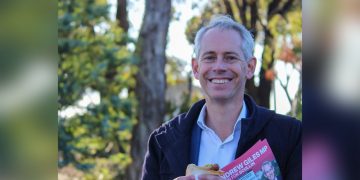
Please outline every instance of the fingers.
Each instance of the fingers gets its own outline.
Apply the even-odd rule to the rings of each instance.
[[[195,176],[194,175],[190,175],[188,176],[181,176],[174,179],[175,180],[197,180]]]
[[[210,170],[218,171],[219,169],[219,165],[217,164],[212,164],[212,167],[211,165]]]
[[[223,178],[219,176],[207,174],[203,174],[201,175],[197,175],[181,176],[174,179],[175,180],[223,180]]]
[[[201,174],[203,175],[199,175],[197,180],[223,180],[223,178],[219,176],[207,174]]]

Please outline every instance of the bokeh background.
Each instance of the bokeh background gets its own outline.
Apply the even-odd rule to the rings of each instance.
[[[220,1],[158,0],[149,1],[133,0],[63,0],[58,2],[58,130],[58,179],[139,179],[149,134],[156,128],[179,113],[186,112],[192,103],[202,98],[199,83],[193,79],[190,64],[193,54],[193,43],[195,34],[201,25],[206,24],[213,14],[227,14],[250,29],[256,41],[255,54],[258,60],[258,66],[255,77],[248,81],[246,93],[250,94],[261,105],[283,114],[287,114],[302,119],[302,91],[301,87],[302,59],[302,23],[301,0],[274,1],[224,0]]]
[[[247,92],[255,97],[257,102],[278,112],[295,116],[303,121],[303,179],[360,179],[360,110],[360,44],[360,5],[358,0],[273,0],[238,0],[220,1],[150,0],[146,1],[134,0],[123,1],[79,0],[2,0],[0,4],[0,179],[135,179],[139,174],[148,133],[174,115],[186,111],[190,104],[202,97],[198,85],[191,75],[189,64],[192,54],[192,39],[199,24],[206,23],[212,13],[227,13],[253,31],[256,41],[255,56],[259,59],[257,73],[247,88]]]
[[[316,1],[308,0],[303,0],[303,40],[304,38],[303,51],[304,58],[303,65],[303,120],[304,124],[303,131],[304,135],[303,144],[303,179],[359,179],[360,161],[360,72],[360,53],[359,49],[360,45],[360,1],[356,0],[344,0],[346,1],[334,0],[327,1],[321,0]]]
[[[187,110],[191,103],[202,97],[197,81],[192,78],[189,63],[193,54],[192,38],[200,24],[207,22],[212,13],[229,14],[252,31],[256,39],[255,55],[259,61],[256,75],[246,89],[259,103],[281,113],[295,116],[303,121],[303,179],[360,179],[360,133],[360,91],[359,58],[360,6],[358,0],[270,0],[188,1],[182,0],[164,1],[151,0],[146,1],[134,0],[123,1],[77,0],[50,1],[40,0],[6,0],[0,2],[0,179],[134,179],[139,174],[148,133],[174,115]]]
[[[212,13],[227,13],[253,31],[256,41],[255,56],[259,59],[257,73],[247,88],[247,92],[255,97],[257,102],[278,112],[295,116],[303,121],[303,179],[360,179],[360,133],[360,74],[359,46],[360,30],[360,5],[358,0],[269,0],[190,1],[180,0],[167,1],[147,0],[110,1],[92,0],[76,1],[13,0],[0,2],[0,179],[136,179],[139,174],[148,133],[174,115],[186,111],[191,103],[202,97],[198,84],[191,76],[189,65],[192,55],[192,39],[199,24],[206,23]]]
[[[57,52],[57,3],[44,0],[29,1],[16,0],[12,1],[1,1],[0,4],[0,179],[52,179],[56,178],[57,170],[55,164],[57,157],[57,125],[56,121],[57,117]]]

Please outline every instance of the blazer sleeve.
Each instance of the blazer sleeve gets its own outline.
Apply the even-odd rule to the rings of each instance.
[[[159,166],[160,168],[159,159],[160,151],[156,140],[155,137],[155,133],[153,132],[150,136],[148,143],[147,150],[144,161],[143,165],[142,174],[142,180],[149,180],[160,179],[160,176],[159,171],[160,173]]]
[[[293,130],[291,139],[289,140],[293,141],[291,149],[290,157],[289,158],[286,165],[287,169],[286,177],[283,179],[290,180],[301,180],[302,178],[302,125],[300,121],[296,120],[296,122],[292,129]]]

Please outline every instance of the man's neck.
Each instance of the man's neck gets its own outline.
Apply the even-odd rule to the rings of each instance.
[[[227,102],[225,103],[217,103],[213,101],[206,101],[206,114],[205,121],[206,125],[215,131],[215,132],[220,138],[223,141],[233,132],[234,126],[236,122],[243,107],[243,98],[240,100]]]

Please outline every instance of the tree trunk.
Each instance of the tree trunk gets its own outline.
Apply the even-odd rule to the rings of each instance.
[[[273,45],[273,37],[268,29],[265,28],[264,33],[265,31],[264,45],[269,47],[268,51],[269,50],[271,55],[268,57],[264,56],[266,54],[265,49],[262,55],[262,63],[260,71],[260,79],[259,86],[257,89],[258,100],[257,103],[261,106],[269,108],[270,106],[270,94],[272,86],[273,80],[271,79],[267,79],[265,76],[266,70],[272,69],[273,68],[274,60],[274,53],[275,51]],[[266,58],[270,58],[271,59],[266,59]]]
[[[272,86],[273,81],[271,80],[269,80],[264,77],[266,69],[265,68],[261,68],[260,73],[260,81],[259,86],[257,89],[258,96],[257,100],[258,105],[268,108],[270,107],[270,94]]]
[[[231,16],[231,18],[235,18],[232,10],[230,2],[227,0],[223,0],[223,3],[225,7],[225,12],[226,10],[227,14]]]
[[[166,87],[165,66],[166,60],[165,51],[167,40],[166,41],[169,24],[171,17],[171,0],[146,0],[145,11],[143,21],[138,40],[135,53],[140,57],[139,68],[136,78],[137,85],[135,90],[138,101],[138,122],[134,127],[132,132],[131,153],[132,159],[133,161],[127,171],[127,179],[132,180],[136,180],[140,179],[143,162],[147,147],[147,141],[150,133],[160,125],[164,121],[165,111],[165,91]]]
[[[117,0],[117,7],[116,18],[118,22],[119,27],[121,27],[124,31],[126,34],[128,31],[129,26],[127,10],[127,0]]]
[[[257,102],[258,102],[258,98],[257,93],[258,89],[255,85],[254,77],[250,79],[246,81],[245,89],[246,87],[245,93],[249,95]]]

